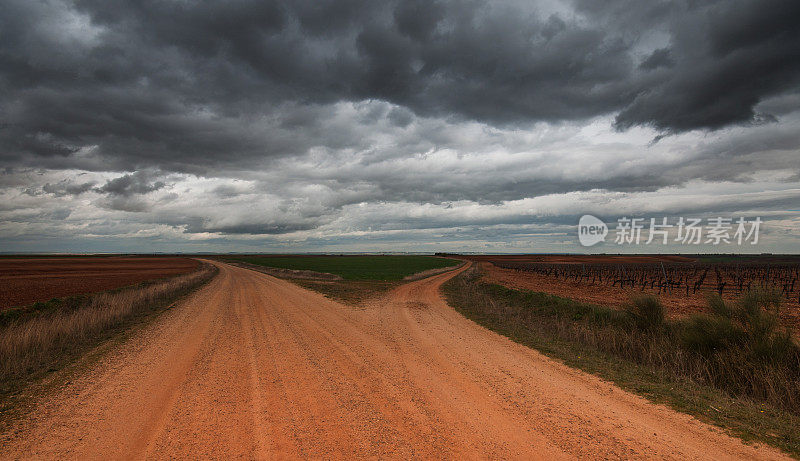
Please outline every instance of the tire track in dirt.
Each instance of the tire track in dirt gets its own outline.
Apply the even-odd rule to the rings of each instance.
[[[256,333],[251,323],[248,311],[254,307],[243,302],[235,302],[237,319],[241,328],[242,333],[246,339],[246,351],[248,358],[250,385],[251,415],[253,428],[257,441],[257,451],[255,454],[258,458],[263,459],[267,457],[267,437],[264,431],[264,422],[262,418],[264,405],[260,390],[263,388],[258,372],[256,352],[257,352],[255,339]]]
[[[565,366],[476,325],[447,306],[437,290],[442,283],[464,268],[400,286],[383,300],[365,308],[351,308],[262,273],[218,263],[221,275],[107,357],[103,364],[41,403],[36,412],[0,439],[0,458],[144,459],[190,458],[438,458],[491,457],[529,459],[553,459],[577,457],[702,459],[712,455],[718,458],[782,458],[774,449],[750,447],[699,421],[625,392],[597,378]]]

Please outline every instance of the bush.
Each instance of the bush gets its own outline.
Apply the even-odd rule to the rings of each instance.
[[[665,309],[657,297],[649,294],[638,294],[631,297],[630,303],[625,306],[625,310],[633,320],[637,327],[643,330],[649,331],[662,329],[665,324]]]
[[[688,348],[706,354],[728,348],[738,348],[734,356],[741,360],[753,360],[774,365],[791,364],[799,350],[788,331],[780,329],[778,314],[782,301],[781,293],[776,290],[760,287],[749,291],[735,302],[725,302],[717,293],[708,297],[709,314],[694,315],[685,322],[681,333],[685,344]]]
[[[707,299],[707,303],[711,312],[715,315],[723,317],[730,319],[733,315],[733,311],[731,308],[723,299],[718,293],[709,293]]]
[[[746,335],[744,331],[733,323],[730,318],[719,315],[695,314],[686,320],[685,325],[679,331],[684,344],[690,350],[706,355],[743,343]]]

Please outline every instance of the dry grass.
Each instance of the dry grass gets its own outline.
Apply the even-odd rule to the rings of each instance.
[[[688,380],[720,389],[734,396],[749,397],[800,415],[800,348],[787,332],[779,327],[776,308],[779,304],[780,295],[762,290],[751,291],[736,302],[725,303],[716,297],[709,298],[709,312],[680,320],[671,321],[665,320],[663,307],[654,295],[635,296],[623,311],[578,302],[543,293],[513,290],[501,286],[480,283],[475,275],[465,275],[455,282],[470,301],[481,306],[472,307],[492,316],[511,318],[522,328],[534,328],[563,340],[579,343],[605,353],[646,366],[679,380]]]
[[[218,270],[213,266],[204,263],[197,271],[170,279],[112,291],[36,304],[4,321],[0,327],[0,386],[6,388],[18,386],[19,382],[56,368],[79,355],[81,351],[108,337],[113,330],[124,326],[126,322],[139,315],[163,308],[213,278]]]
[[[777,323],[777,306],[773,293],[754,291],[736,302],[723,303],[715,297],[709,300],[709,312],[682,320],[666,320],[658,299],[650,296],[634,298],[624,311],[587,304],[548,294],[518,290],[481,282],[476,270],[469,270],[447,283],[443,288],[449,303],[472,320],[522,343],[564,360],[568,364],[596,373],[629,389],[732,430],[742,437],[761,440],[800,455],[800,434],[795,430],[800,419],[800,347]]]

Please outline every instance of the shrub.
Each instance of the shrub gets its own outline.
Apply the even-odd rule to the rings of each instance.
[[[688,318],[680,332],[681,339],[686,347],[691,350],[706,355],[740,344],[745,340],[745,333],[740,327],[736,326],[730,318],[719,315],[695,314]]]
[[[798,349],[788,331],[780,329],[778,313],[782,302],[781,292],[770,288],[759,287],[747,292],[735,302],[725,302],[717,293],[708,297],[708,304],[711,315],[695,315],[688,319],[682,332],[685,344],[690,348],[707,354],[712,351],[734,346],[738,348],[736,357],[773,364],[785,364],[791,362]]]
[[[715,315],[723,317],[730,319],[733,315],[733,311],[731,308],[723,299],[718,293],[709,293],[707,299],[707,303],[711,312]]]
[[[625,307],[626,312],[630,315],[637,327],[643,330],[655,330],[662,329],[665,324],[665,309],[657,297],[650,294],[638,294],[631,297],[630,301]]]

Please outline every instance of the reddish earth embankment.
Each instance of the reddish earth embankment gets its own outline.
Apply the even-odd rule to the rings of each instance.
[[[151,280],[192,272],[200,262],[186,257],[102,256],[72,256],[62,257],[0,258],[0,309],[43,301],[58,297],[62,297],[108,290]]]

